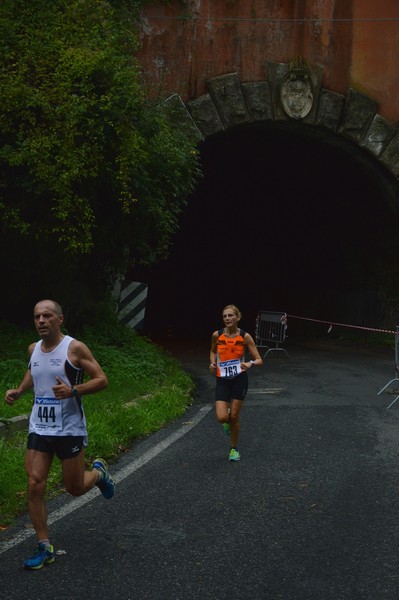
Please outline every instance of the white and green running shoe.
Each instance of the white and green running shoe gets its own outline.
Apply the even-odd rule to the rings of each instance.
[[[238,450],[234,448],[231,448],[229,455],[229,461],[234,461],[236,462],[240,460],[240,454]]]
[[[230,435],[231,430],[230,425],[230,423],[223,423],[223,430],[226,435]]]

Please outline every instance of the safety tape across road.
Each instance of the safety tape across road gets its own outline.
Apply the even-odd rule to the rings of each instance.
[[[336,322],[311,318],[287,314],[289,318],[304,320],[319,323],[323,323],[329,325],[331,329],[333,326],[337,326],[350,328],[373,332],[393,334],[396,335],[397,332],[392,330],[373,328],[364,326],[354,325]]]

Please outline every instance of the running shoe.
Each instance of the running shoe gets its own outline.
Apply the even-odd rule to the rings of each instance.
[[[100,458],[96,458],[92,465],[93,468],[101,473],[101,479],[97,482],[97,486],[100,490],[105,499],[110,499],[113,497],[115,489],[115,484],[108,470],[107,464],[104,460]]]
[[[27,569],[33,570],[37,570],[42,568],[44,564],[49,564],[54,563],[55,559],[55,554],[54,549],[52,545],[46,549],[46,547],[43,543],[39,543],[33,556],[25,560],[23,566]]]
[[[229,456],[229,461],[234,461],[236,462],[240,460],[240,455],[239,451],[234,448],[233,447],[230,451]]]
[[[230,427],[230,423],[223,423],[223,428],[224,432],[226,435],[230,435],[231,430]]]

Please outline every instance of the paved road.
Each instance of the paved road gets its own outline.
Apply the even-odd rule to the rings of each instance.
[[[374,351],[352,347],[339,341],[319,341],[288,349],[290,357],[275,353],[267,358],[264,368],[251,371],[251,386],[242,415],[241,463],[227,463],[228,442],[214,418],[212,406],[213,380],[206,374],[208,345],[192,347],[175,345],[169,348],[198,380],[198,395],[184,417],[152,436],[133,445],[132,450],[113,467],[118,481],[116,498],[108,502],[96,493],[76,502],[65,496],[50,504],[52,537],[60,554],[55,564],[33,573],[21,569],[21,559],[31,550],[34,541],[25,527],[26,517],[0,542],[0,589],[7,591],[6,598],[22,600],[69,599],[174,600],[399,600],[399,572],[397,555],[399,544],[399,405],[387,410],[393,394],[376,395],[378,391],[393,375],[393,351]]]

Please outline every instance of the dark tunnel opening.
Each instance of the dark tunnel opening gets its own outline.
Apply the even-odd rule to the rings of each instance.
[[[207,139],[200,147],[204,175],[188,202],[168,260],[139,276],[149,284],[144,333],[155,339],[169,332],[178,337],[203,337],[219,326],[221,310],[228,303],[237,303],[243,314],[242,327],[254,331],[256,315],[259,310],[273,310],[317,319],[379,327],[389,319],[386,299],[394,287],[398,250],[395,234],[399,217],[396,204],[397,182],[370,154],[343,138],[311,126],[290,122],[239,126]]]

